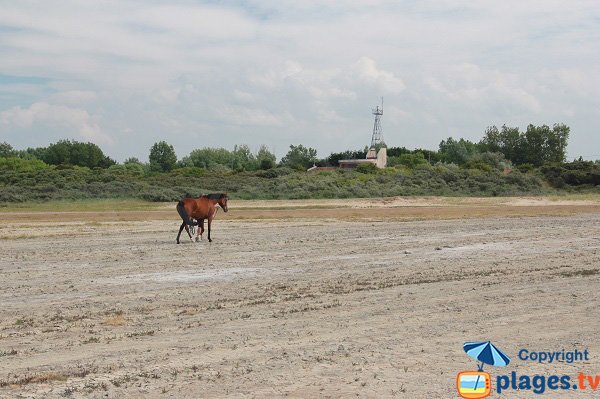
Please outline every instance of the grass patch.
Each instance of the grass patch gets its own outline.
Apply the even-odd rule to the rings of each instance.
[[[32,326],[33,324],[33,319],[31,318],[19,318],[15,321],[15,325],[18,326]]]
[[[21,377],[11,381],[0,381],[0,387],[13,386],[21,386],[34,383],[46,383],[56,381],[66,381],[68,377],[66,374],[59,372],[47,372],[28,376]]]
[[[563,200],[572,201],[600,201],[600,193],[576,193],[558,192],[547,197],[550,201],[565,201]]]
[[[65,374],[56,372],[49,372],[47,373],[46,373],[34,376],[33,377],[30,381],[32,383],[43,383],[53,381],[65,381],[67,380],[67,376]]]
[[[99,343],[101,338],[93,336],[88,339],[83,341],[82,340],[82,344],[88,344]]]
[[[566,277],[583,276],[581,277],[593,276],[599,274],[600,274],[600,269],[582,269],[584,270],[567,271],[559,273],[559,275]]]
[[[155,332],[154,330],[145,330],[147,331],[143,331],[128,333],[125,335],[129,338],[139,337],[146,336],[153,336]]]
[[[105,325],[110,326],[122,326],[127,324],[127,321],[122,314],[118,314],[112,317],[111,317],[104,322]]]
[[[8,380],[0,380],[0,388],[11,386],[21,386],[33,383],[47,383],[55,381],[63,382],[70,378],[82,378],[93,372],[97,371],[96,367],[92,369],[85,367],[84,367],[74,370],[60,372],[54,371],[43,372],[35,374],[22,376],[12,375]]]
[[[0,357],[7,356],[13,356],[17,355],[17,351],[13,349],[10,349],[12,350],[0,352]]]
[[[14,203],[0,203],[0,212],[59,212],[100,211],[98,212],[117,211],[152,210],[160,209],[164,206],[162,203],[150,202],[137,199],[86,199],[84,200],[56,200],[38,203],[36,202]]]

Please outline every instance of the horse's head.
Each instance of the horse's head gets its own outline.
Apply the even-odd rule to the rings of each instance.
[[[227,204],[228,198],[226,192],[225,194],[221,194],[223,195],[219,198],[218,205],[225,211],[223,212],[228,212],[228,208]]]

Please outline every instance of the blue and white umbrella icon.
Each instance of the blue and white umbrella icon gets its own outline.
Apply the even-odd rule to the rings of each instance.
[[[466,342],[463,346],[465,352],[471,357],[481,362],[481,365],[478,365],[478,371],[483,371],[483,365],[486,364],[496,366],[507,366],[510,362],[512,360],[489,341],[483,342]],[[475,385],[476,388],[479,381],[479,375]]]
[[[478,366],[480,372],[483,370],[483,365],[486,364],[496,366],[505,366],[510,363],[511,359],[488,340],[484,342],[466,342],[463,346],[465,352],[473,358],[481,362],[481,365]]]

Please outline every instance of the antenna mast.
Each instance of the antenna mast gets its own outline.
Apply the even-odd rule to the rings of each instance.
[[[381,108],[378,106],[372,110],[373,115],[375,115],[375,119],[374,124],[371,144],[370,148],[376,148],[384,144],[383,140],[383,136],[380,119],[383,114],[383,96],[381,99]]]

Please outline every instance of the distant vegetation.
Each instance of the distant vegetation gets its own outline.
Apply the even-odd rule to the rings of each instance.
[[[250,199],[283,199],[373,197],[417,195],[485,196],[532,195],[560,192],[600,192],[600,162],[582,161],[564,162],[570,129],[566,125],[542,126],[529,125],[525,132],[506,126],[488,128],[478,143],[451,137],[441,142],[437,151],[388,146],[388,168],[378,169],[371,165],[362,165],[354,171],[335,170],[307,173],[306,169],[312,166],[337,166],[340,159],[365,158],[367,149],[344,151],[319,160],[315,149],[294,144],[280,161],[263,145],[255,154],[245,145],[237,145],[232,151],[222,148],[199,148],[178,159],[172,146],[164,141],[156,143],[149,150],[149,163],[131,157],[121,164],[109,159],[96,144],[63,140],[45,147],[16,150],[8,143],[0,143],[0,202],[12,202],[106,198],[135,198],[151,201],[174,201],[184,196],[226,190],[233,198]]]

